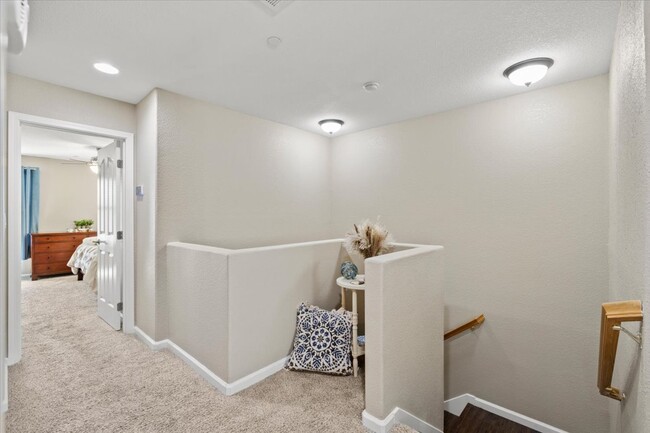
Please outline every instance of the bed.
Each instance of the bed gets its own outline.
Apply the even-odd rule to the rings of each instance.
[[[89,284],[92,289],[96,292],[97,281],[96,277],[97,273],[98,253],[97,237],[89,237],[84,239],[82,243],[74,251],[67,264],[70,268],[73,274],[78,275],[79,279],[84,281]]]

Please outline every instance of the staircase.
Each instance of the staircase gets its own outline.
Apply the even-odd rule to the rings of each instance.
[[[540,433],[535,430],[531,429],[479,408],[468,403],[459,417],[445,411],[444,422],[444,433]]]

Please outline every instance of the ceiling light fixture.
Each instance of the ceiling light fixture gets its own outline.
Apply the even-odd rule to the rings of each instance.
[[[378,90],[380,86],[379,82],[374,81],[370,81],[363,84],[363,88],[368,92],[372,92]]]
[[[267,38],[267,46],[271,49],[275,49],[279,47],[282,43],[282,39],[279,37],[275,36],[271,36]]]
[[[340,130],[344,124],[343,120],[335,119],[325,119],[318,122],[318,123],[323,131],[332,134]]]
[[[119,69],[118,69],[112,65],[107,63],[97,62],[99,63],[94,63],[94,68],[99,71],[110,75],[115,75],[120,73]]]
[[[518,86],[524,86],[529,87],[530,85],[539,81],[545,76],[548,70],[554,63],[554,62],[551,58],[542,57],[525,60],[514,64],[506,69],[502,74],[514,84]]]

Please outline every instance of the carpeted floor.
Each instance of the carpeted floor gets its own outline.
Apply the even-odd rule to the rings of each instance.
[[[135,338],[113,330],[96,316],[96,297],[84,283],[76,281],[76,276],[23,282],[23,361],[9,369],[10,408],[7,419],[7,433],[58,432],[136,432],[140,433],[189,432],[195,433],[210,432],[364,432],[361,422],[364,398],[361,378],[330,376],[282,371],[255,386],[229,397],[223,396],[202,379],[188,366],[168,352],[153,352]],[[392,432],[413,432],[409,427],[398,426]]]

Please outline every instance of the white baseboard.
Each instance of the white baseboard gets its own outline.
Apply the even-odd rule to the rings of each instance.
[[[253,385],[282,370],[290,357],[285,357],[265,367],[227,385],[228,389],[227,395],[233,395]]]
[[[261,381],[283,369],[284,365],[286,364],[287,358],[281,359],[265,367],[231,383],[226,382],[184,350],[169,339],[159,341],[155,341],[137,326],[134,329],[134,334],[152,350],[157,351],[165,349],[169,350],[191,367],[202,377],[220,392],[228,396],[233,395]]]
[[[8,409],[8,366],[5,362],[5,366],[3,374],[4,374],[4,389],[0,391],[1,393],[2,391],[2,400],[0,404],[0,413],[5,413]]]
[[[467,404],[471,404],[477,407],[537,431],[541,433],[568,433],[560,429],[518,413],[481,399],[469,394],[464,394],[446,401],[445,402],[445,411],[449,412],[459,417]]]
[[[168,340],[157,341],[153,340],[149,335],[136,326],[133,334],[148,346],[152,350],[156,351],[161,350],[165,348]]]
[[[382,420],[370,414],[365,409],[362,413],[362,420],[364,427],[376,433],[389,433],[396,424],[404,424],[416,430],[421,433],[443,433],[442,431],[408,412],[396,407],[387,417]]]

